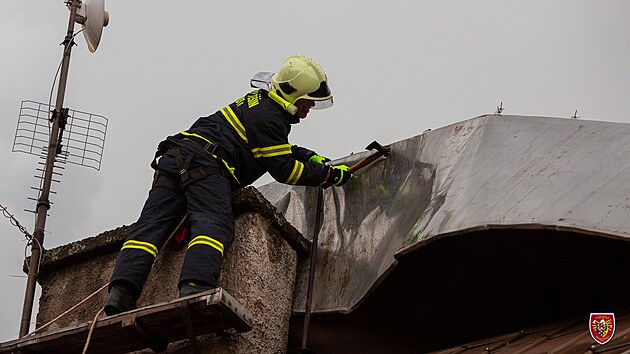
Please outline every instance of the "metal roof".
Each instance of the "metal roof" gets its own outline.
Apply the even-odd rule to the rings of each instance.
[[[602,353],[630,353],[630,319],[627,313],[616,319],[615,330],[610,341],[603,345],[595,343],[588,329],[588,322],[586,318],[577,318],[529,328],[519,331],[481,340],[436,352],[433,354],[497,353]]]
[[[410,252],[435,239],[471,231],[493,228],[517,228],[550,229],[579,232],[626,240],[630,239],[630,184],[626,181],[630,166],[630,124],[555,118],[493,115],[485,115],[435,130],[390,145],[392,152],[390,156],[359,172],[360,177],[341,188],[330,188],[324,192],[323,221],[319,237],[318,266],[312,311],[319,313],[352,311],[396,266],[396,257]],[[287,186],[276,182],[258,188],[306,238],[312,238],[316,188]],[[302,269],[299,273],[294,311],[303,311],[308,269]],[[368,154],[358,153],[334,162],[352,164]]]

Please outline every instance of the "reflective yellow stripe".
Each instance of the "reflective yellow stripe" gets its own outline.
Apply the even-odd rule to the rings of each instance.
[[[198,134],[194,133],[190,133],[186,131],[184,131],[183,130],[182,135],[189,136],[193,136],[202,139],[208,143],[209,144],[214,144],[211,141],[204,137]]]
[[[292,153],[291,146],[293,145],[289,144],[284,144],[280,145],[272,146],[260,148],[255,148],[251,150],[255,158],[266,157],[271,157],[290,154]]]
[[[122,249],[121,247],[121,251],[125,249],[137,249],[145,251],[149,253],[155,257],[157,257],[158,251],[157,247],[151,243],[133,240],[129,240],[124,243]]]
[[[236,181],[236,182],[240,184],[240,182],[236,176],[235,168],[230,166],[225,160],[221,159],[222,162],[231,175]]]
[[[231,106],[226,106],[225,108],[221,109],[221,112],[232,126],[242,139],[247,143],[248,141],[246,134],[246,131],[244,127],[238,118],[230,107]]]
[[[223,255],[224,249],[224,247],[222,243],[210,237],[201,235],[196,237],[192,239],[188,245],[188,249],[193,246],[196,245],[206,245],[211,247],[217,250]]]
[[[291,173],[291,174],[287,180],[286,183],[291,184],[296,184],[299,180],[303,171],[304,165],[304,164],[296,160],[295,163],[294,167]]]
[[[219,158],[217,155],[213,154],[211,156],[217,159],[220,159],[234,179],[236,180],[236,182],[240,184],[240,182],[236,176],[235,172],[235,168],[230,166],[228,162],[224,160]],[[185,136],[193,136],[202,139],[208,143],[209,144],[214,145],[216,145],[206,138],[200,135],[195,133],[191,133],[184,131],[180,133]],[[210,148],[208,147],[203,147],[193,140],[185,138],[183,139],[186,140],[192,141],[203,148],[207,150]]]
[[[207,152],[210,153],[214,151],[218,146],[210,141],[210,140],[198,134],[194,133],[190,133],[186,131],[181,132],[181,134],[185,136],[194,137],[201,139],[207,143],[204,147],[199,141],[196,141],[187,137],[183,138],[183,140],[191,141],[202,148]],[[210,155],[215,158],[217,158],[218,157],[214,154]]]

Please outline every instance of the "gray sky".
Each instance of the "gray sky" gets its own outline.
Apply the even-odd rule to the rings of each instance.
[[[61,178],[46,227],[45,248],[55,247],[135,222],[147,194],[152,174],[149,164],[158,141],[189,127],[197,117],[207,115],[247,93],[249,78],[258,71],[276,71],[287,56],[298,53],[314,58],[327,73],[336,103],[330,110],[312,112],[306,120],[293,128],[290,141],[335,159],[360,151],[373,140],[386,144],[493,111],[503,101],[504,114],[570,117],[577,108],[580,119],[630,123],[630,21],[630,1],[608,1],[524,1],[417,1],[360,2],[319,1],[315,3],[282,1],[244,2],[105,0],[111,18],[96,54],[90,54],[80,34],[72,53],[65,107],[106,116],[109,122],[101,171],[69,164]],[[4,127],[0,131],[0,159],[5,167],[0,170],[0,202],[32,233],[35,216],[22,210],[35,208],[30,187],[38,184],[34,177],[38,159],[31,155],[11,152],[21,100],[47,102],[61,54],[69,13],[62,0],[46,1],[1,0],[0,5],[1,88],[0,105]],[[23,235],[4,218],[0,218],[0,282],[0,342],[17,338],[26,280],[21,271],[25,243]],[[272,181],[266,176],[257,185]]]

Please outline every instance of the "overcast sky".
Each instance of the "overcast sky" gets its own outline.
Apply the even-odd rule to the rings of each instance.
[[[199,117],[213,112],[247,93],[250,76],[259,71],[276,71],[287,56],[300,53],[315,59],[328,75],[336,104],[329,110],[312,112],[306,120],[294,127],[289,140],[335,159],[360,151],[373,140],[387,144],[493,111],[503,101],[504,114],[558,117],[571,117],[577,109],[579,118],[630,123],[630,1],[525,0],[521,1],[428,1],[408,0],[346,2],[326,0],[315,2],[283,1],[252,2],[105,0],[111,19],[96,53],[90,54],[80,34],[72,53],[65,107],[106,116],[109,120],[101,171],[69,164],[61,177],[46,226],[45,248],[53,248],[135,222],[150,186],[152,171],[149,164],[159,140],[187,128]],[[36,207],[27,197],[35,195],[37,157],[12,151],[21,100],[48,101],[55,73],[60,61],[69,13],[62,0],[36,1],[4,0],[0,1],[0,86],[0,107],[3,127],[0,131],[0,202],[32,233],[35,215],[23,211]],[[22,233],[1,216],[0,279],[0,342],[17,338],[26,281],[21,270],[25,243]],[[271,181],[267,176],[258,185]]]

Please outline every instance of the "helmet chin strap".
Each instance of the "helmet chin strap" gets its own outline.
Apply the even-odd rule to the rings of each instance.
[[[281,105],[284,109],[292,115],[294,115],[297,113],[298,109],[296,106],[290,103],[286,100],[273,91],[269,91],[268,93],[269,97],[277,103]]]

